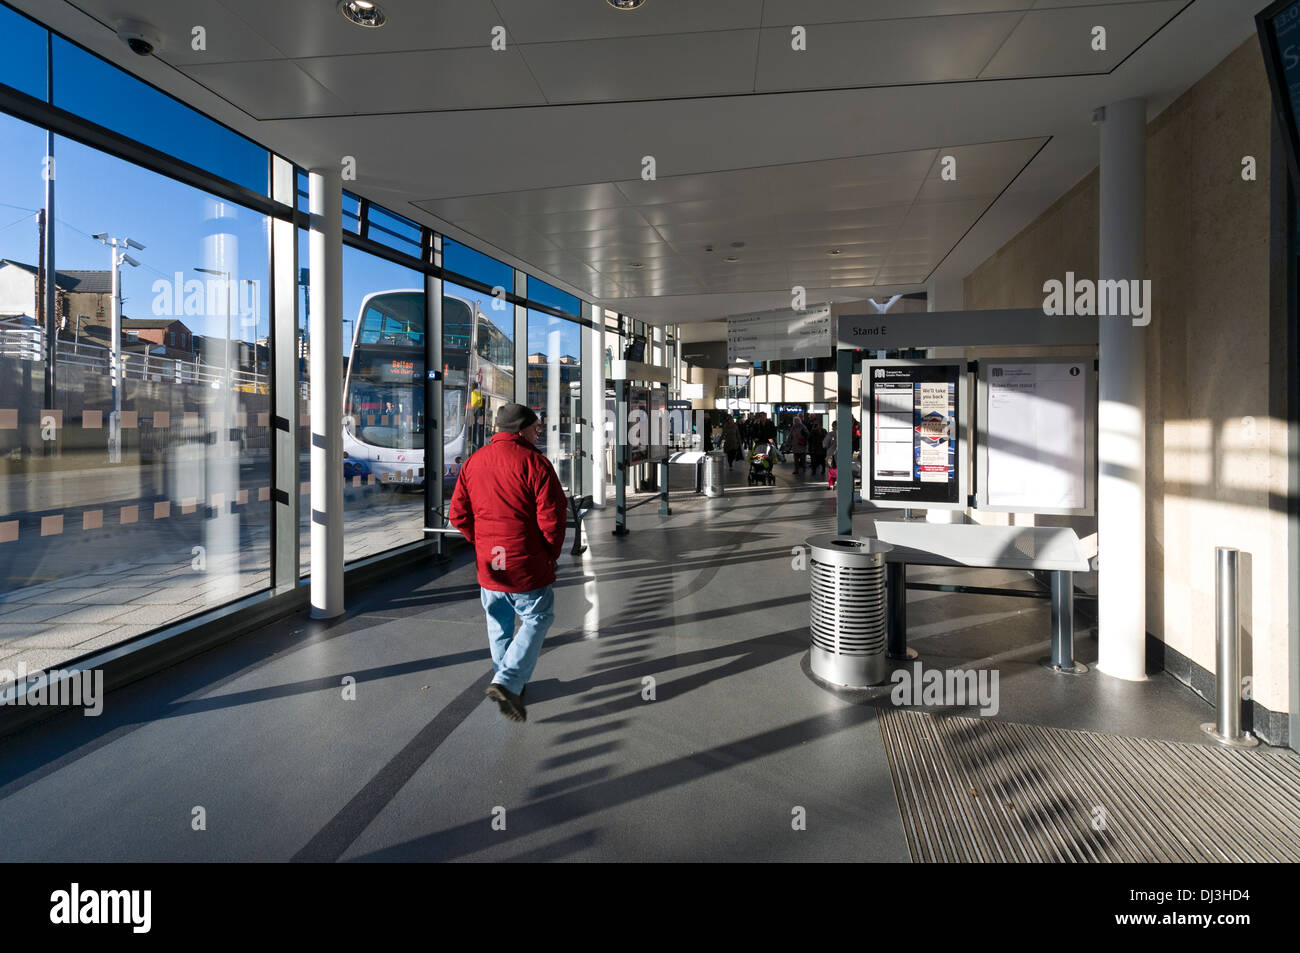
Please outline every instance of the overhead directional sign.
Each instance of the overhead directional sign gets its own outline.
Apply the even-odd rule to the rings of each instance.
[[[728,331],[727,344],[728,360],[733,363],[829,356],[833,344],[831,310],[828,304],[801,310],[786,309],[734,316],[727,318]]]

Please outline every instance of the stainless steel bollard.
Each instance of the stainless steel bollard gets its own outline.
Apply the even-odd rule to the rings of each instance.
[[[1249,733],[1242,733],[1240,724],[1241,694],[1240,651],[1240,629],[1238,595],[1239,550],[1227,547],[1216,547],[1216,679],[1217,723],[1202,723],[1201,728],[1219,743],[1237,747],[1255,747],[1259,740]]]

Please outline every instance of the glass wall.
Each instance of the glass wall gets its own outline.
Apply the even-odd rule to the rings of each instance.
[[[583,417],[581,388],[582,368],[580,324],[531,309],[528,313],[528,348],[527,385],[528,405],[538,416],[543,425],[539,433],[539,446],[555,467],[562,483],[572,493],[580,493],[581,469],[580,463],[581,437],[577,421]]]
[[[0,4],[0,83],[101,126],[95,148],[61,136],[66,114],[24,101],[13,106],[27,121],[0,112],[0,485],[0,668],[37,670],[106,648],[272,587],[273,499],[298,491],[300,575],[310,572],[310,260],[308,232],[298,230],[297,330],[289,382],[297,397],[297,487],[273,485],[273,389],[270,214],[287,222],[292,210],[267,201],[270,154],[260,146]],[[343,451],[345,559],[351,561],[423,540],[426,430],[424,350],[429,318],[420,257],[430,234],[417,223],[347,191],[343,194]],[[518,287],[515,269],[463,244],[443,242],[444,388],[444,487],[448,499],[460,465],[495,432],[498,410],[523,392],[544,421],[543,446],[566,484],[579,492],[583,361],[579,299],[529,275],[524,285],[531,310],[508,299]],[[527,316],[528,367],[516,369],[516,332]],[[307,210],[307,176],[299,175],[294,207]],[[133,142],[158,150],[137,164],[112,154],[140,156]],[[621,359],[623,340],[616,326],[611,354]],[[397,265],[375,243],[411,260]]]
[[[270,587],[270,465],[268,225],[266,216],[62,137],[54,137],[56,199],[52,219],[44,210],[45,131],[0,113],[0,209],[0,427],[0,655],[11,672],[20,663],[33,671]],[[41,239],[52,220],[55,240],[54,315],[46,314],[45,280],[49,269]]]

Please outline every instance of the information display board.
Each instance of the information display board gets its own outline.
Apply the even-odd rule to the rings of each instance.
[[[727,317],[727,356],[730,363],[741,363],[826,356],[831,352],[833,339],[830,305],[809,306],[804,312],[788,309]]]
[[[1044,358],[992,359],[978,363],[976,482],[978,507],[987,510],[1061,515],[1092,515],[1095,500],[1096,376],[1092,356],[1058,357]]]
[[[967,428],[963,415],[968,412],[967,375],[965,363],[943,360],[886,360],[864,362],[862,380],[862,418],[865,424],[864,465],[868,501],[876,506],[930,509],[963,509],[967,506],[968,478],[965,465]]]
[[[650,389],[646,387],[628,386],[627,426],[627,440],[629,448],[629,464],[635,466],[648,462],[650,453],[649,442],[651,423],[649,415],[650,407]]]
[[[667,439],[668,435],[668,390],[663,387],[650,388],[649,395],[650,417],[648,423],[650,430],[649,460],[656,462],[666,460],[668,455]]]

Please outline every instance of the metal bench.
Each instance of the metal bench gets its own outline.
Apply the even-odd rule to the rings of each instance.
[[[1073,573],[1090,571],[1089,555],[1074,530],[1061,527],[986,526],[975,524],[938,524],[875,520],[869,535],[893,546],[887,554],[888,628],[887,655],[893,659],[917,658],[916,652],[907,648],[906,589],[1003,595],[1051,599],[1051,657],[1043,664],[1061,674],[1084,674],[1088,667],[1073,659]],[[1050,593],[1014,589],[906,582],[907,564],[1019,570],[1038,570],[1050,572]]]

